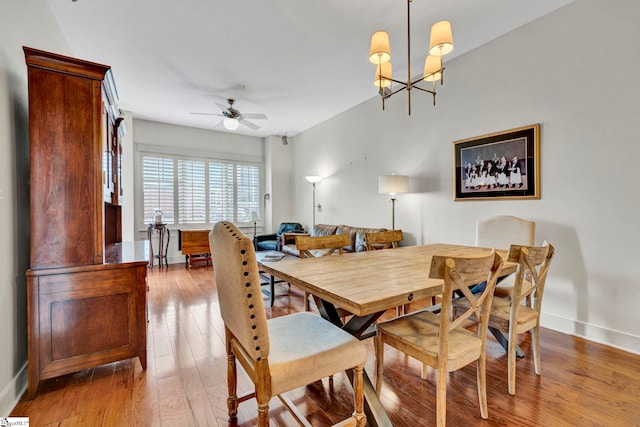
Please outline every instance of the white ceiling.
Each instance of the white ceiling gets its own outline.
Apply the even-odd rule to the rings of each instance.
[[[189,112],[221,113],[215,102],[226,104],[226,98],[236,98],[236,109],[244,113],[265,113],[269,120],[253,120],[262,128],[255,132],[242,125],[235,133],[262,137],[285,134],[292,136],[377,95],[372,79],[376,68],[368,61],[370,35],[381,28],[390,33],[394,77],[404,80],[407,73],[407,21],[406,2],[398,0],[47,0],[75,57],[111,65],[120,97],[120,108],[131,111],[136,118],[187,126],[225,131],[218,116],[193,115]],[[434,22],[445,19],[452,22],[455,47],[453,53],[445,57],[446,62],[574,0],[417,0],[411,3],[412,74],[417,75],[422,69],[427,48],[430,27]]]

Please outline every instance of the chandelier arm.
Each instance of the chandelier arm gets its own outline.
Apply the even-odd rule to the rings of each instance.
[[[411,87],[413,88],[411,89],[416,89],[421,90],[421,91],[430,93],[434,95],[436,94],[435,90],[433,90],[425,89],[416,85],[415,85]]]
[[[406,84],[408,83],[404,81],[400,81],[392,78],[387,79],[393,82],[397,83],[406,87],[409,86]]]
[[[383,96],[385,98],[389,98],[393,95],[397,93],[402,91],[403,90],[407,89],[407,87],[405,86],[402,87],[394,91],[387,95]]]

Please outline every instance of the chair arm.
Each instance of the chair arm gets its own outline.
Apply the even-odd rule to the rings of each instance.
[[[254,242],[256,242],[256,243],[268,240],[277,240],[277,236],[274,232],[273,234],[269,234],[257,235],[254,236]]]
[[[258,248],[258,243],[263,241],[272,240],[276,240],[278,236],[274,233],[274,234],[253,235],[253,242],[254,248],[257,252]]]

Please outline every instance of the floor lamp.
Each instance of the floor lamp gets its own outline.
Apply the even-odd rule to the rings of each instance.
[[[306,180],[312,183],[313,189],[313,217],[312,228],[311,233],[313,233],[313,229],[315,229],[315,217],[316,207],[320,207],[320,205],[316,205],[315,197],[316,187],[316,183],[320,182],[323,178],[319,176],[305,176]]]
[[[381,194],[387,194],[391,195],[392,209],[392,230],[395,230],[395,210],[396,194],[401,193],[406,193],[408,190],[408,176],[400,175],[383,175],[378,177],[378,192]]]

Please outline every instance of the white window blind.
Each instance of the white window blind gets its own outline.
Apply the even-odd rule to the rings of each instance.
[[[224,220],[240,223],[253,221],[254,217],[260,217],[261,165],[254,163],[206,159],[196,159],[167,154],[142,154],[143,186],[143,223],[153,222],[154,212],[158,209],[163,211],[165,222],[171,224],[198,224],[208,227],[218,221]]]
[[[179,224],[191,224],[206,223],[206,186],[205,161],[182,160],[178,160],[178,189],[179,211]]]
[[[144,209],[143,211],[144,223],[149,223],[154,221],[154,212],[159,209],[164,213],[163,222],[170,224],[175,223],[174,190],[174,163],[172,159],[157,157],[143,157],[143,201]]]
[[[234,221],[235,201],[234,164],[211,162],[209,164],[209,198],[210,214],[209,218],[211,223],[224,220]]]
[[[238,165],[236,167],[237,197],[237,209],[238,221],[245,222],[252,221],[252,213],[258,213],[259,203],[259,170],[256,166]]]

